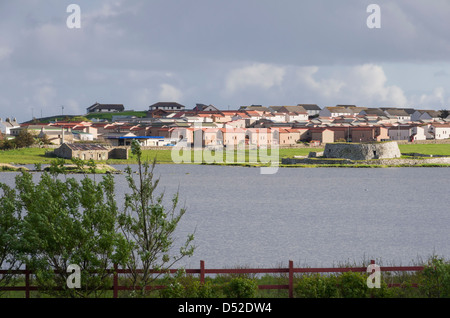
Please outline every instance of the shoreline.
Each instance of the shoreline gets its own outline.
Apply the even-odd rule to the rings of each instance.
[[[450,156],[445,158],[423,159],[383,159],[355,162],[349,162],[342,159],[340,163],[335,161],[327,163],[327,159],[317,158],[296,159],[294,158],[284,158],[276,165],[271,165],[247,162],[235,163],[218,163],[220,162],[208,163],[205,162],[201,163],[184,163],[157,162],[157,165],[199,165],[210,166],[233,167],[259,168],[264,167],[291,168],[380,168],[450,168]],[[42,172],[47,170],[47,167],[40,170],[32,169],[28,168],[23,165],[17,165],[0,163],[0,172],[19,172],[23,171],[32,172]],[[117,169],[113,166],[120,165],[136,165],[137,163],[103,164],[98,165],[96,174],[104,174],[108,173],[115,174],[121,174],[123,171]],[[73,165],[67,164],[68,174],[92,174],[88,169],[80,171],[78,170],[73,170]]]

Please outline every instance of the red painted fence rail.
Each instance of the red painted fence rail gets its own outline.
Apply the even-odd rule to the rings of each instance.
[[[184,269],[185,274],[195,274],[199,275],[200,281],[203,285],[206,275],[217,274],[275,274],[284,273],[288,274],[288,284],[284,285],[259,285],[258,289],[275,289],[282,290],[284,289],[289,291],[289,297],[292,298],[294,289],[294,273],[340,273],[352,271],[353,272],[367,272],[367,267],[345,267],[341,268],[337,267],[323,268],[295,268],[293,262],[289,260],[289,266],[286,268],[247,268],[225,269],[209,269],[205,267],[205,262],[201,260],[199,269]],[[30,285],[30,276],[34,274],[27,269],[23,270],[18,270],[10,271],[0,270],[0,275],[8,274],[19,275],[25,275],[25,286],[0,287],[1,291],[25,291],[25,297],[30,299],[30,291],[38,291],[38,287]],[[130,274],[131,270],[121,269],[116,265],[110,271],[113,276],[113,286],[110,288],[113,292],[113,297],[117,299],[119,290],[131,290],[135,288],[119,285],[119,274]],[[421,271],[425,268],[422,266],[394,266],[390,267],[380,266],[380,272],[408,272]],[[146,289],[160,289],[165,288],[165,286],[147,286]],[[171,269],[170,273],[175,274],[179,269]],[[390,284],[389,287],[401,286],[401,284]],[[159,271],[153,271],[153,273],[162,273]],[[371,264],[376,264],[372,259]],[[412,287],[418,287],[414,285]]]

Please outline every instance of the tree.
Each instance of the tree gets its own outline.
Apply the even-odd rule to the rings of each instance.
[[[24,214],[21,251],[29,269],[36,274],[36,280],[39,288],[47,293],[67,297],[81,297],[98,296],[104,293],[104,289],[111,286],[111,276],[109,272],[113,264],[126,261],[128,253],[126,242],[121,234],[116,232],[116,225],[118,209],[115,201],[114,180],[111,175],[105,175],[100,183],[96,183],[87,174],[80,182],[73,178],[64,178],[64,182],[57,177],[60,171],[53,169],[51,173],[43,172],[39,182],[35,184],[30,173],[24,172],[16,177],[17,202]],[[81,271],[81,288],[70,288],[67,283],[69,277],[72,273],[68,270],[70,265],[78,265]]]
[[[14,140],[15,144],[17,148],[23,148],[32,146],[35,142],[35,140],[34,135],[25,130],[22,129],[19,134]]]
[[[444,119],[446,119],[450,114],[449,110],[444,109],[440,111],[440,113],[439,118]]]
[[[19,250],[20,252],[21,221],[20,208],[19,210],[14,189],[11,188],[5,184],[0,183],[0,189],[1,193],[0,202],[0,269],[9,271],[6,274],[0,275],[0,287],[9,285],[14,276],[9,272],[13,270],[19,269],[21,264]]]
[[[152,274],[152,270],[166,271],[177,262],[183,258],[193,254],[195,247],[192,243],[195,235],[189,234],[177,253],[173,252],[174,246],[174,233],[182,217],[187,211],[183,208],[177,210],[179,194],[175,194],[172,199],[170,208],[166,209],[163,204],[164,194],[156,195],[155,191],[160,180],[154,178],[155,159],[151,167],[148,161],[142,162],[142,152],[138,141],[133,141],[132,146],[132,152],[138,159],[138,183],[134,178],[132,169],[128,166],[126,170],[126,177],[131,193],[125,195],[125,209],[119,216],[119,225],[130,246],[131,254],[130,260],[126,265],[131,272],[130,278],[132,286],[136,289],[141,288],[141,295],[145,295],[145,290],[141,287],[150,285],[159,275]]]

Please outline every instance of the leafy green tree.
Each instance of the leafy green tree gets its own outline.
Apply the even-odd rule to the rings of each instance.
[[[116,231],[116,225],[118,209],[114,197],[114,178],[110,175],[105,175],[102,181],[97,183],[86,175],[82,180],[78,181],[74,178],[67,178],[63,181],[57,177],[58,172],[54,170],[52,175],[47,172],[43,173],[39,182],[35,184],[30,173],[24,172],[16,178],[16,186],[18,202],[25,215],[23,219],[22,253],[29,268],[35,273],[38,286],[47,293],[58,296],[71,297],[81,297],[98,296],[104,293],[104,287],[111,287],[111,276],[108,270],[112,268],[113,264],[126,261],[128,251],[123,236]],[[81,268],[81,288],[69,288],[66,281],[72,273],[68,269],[73,263]]]
[[[16,147],[16,145],[13,139],[7,139],[5,138],[4,140],[0,141],[0,149],[4,150],[8,150],[15,149]]]
[[[8,285],[12,280],[14,276],[10,273],[13,270],[19,269],[21,264],[20,259],[20,255],[21,219],[20,210],[19,210],[14,189],[10,188],[8,185],[0,183],[0,189],[1,193],[0,200],[0,268],[9,272],[0,276],[0,287]]]
[[[444,259],[434,255],[429,260],[421,274],[422,280],[420,287],[421,291],[425,293],[426,297],[433,298],[450,298],[450,263],[445,261]]]
[[[194,238],[194,234],[189,234],[178,252],[173,251],[174,247],[174,233],[182,217],[186,212],[185,208],[178,209],[178,192],[173,196],[170,207],[166,208],[163,204],[164,193],[158,195],[154,194],[160,179],[154,179],[155,160],[151,166],[147,161],[142,163],[142,152],[138,141],[133,141],[132,146],[132,152],[138,159],[137,183],[130,167],[126,169],[126,177],[131,193],[125,195],[125,209],[119,216],[119,225],[130,246],[131,252],[130,260],[126,265],[131,272],[130,278],[132,286],[136,289],[142,289],[140,295],[144,295],[146,290],[141,287],[150,285],[160,275],[152,273],[152,270],[166,271],[182,258],[192,255],[195,248],[192,243]]]
[[[29,132],[25,130],[22,129],[19,134],[14,140],[15,144],[17,148],[23,148],[32,146],[35,142],[35,136]]]
[[[440,113],[439,118],[444,119],[446,119],[450,114],[449,110],[445,109],[441,110]]]

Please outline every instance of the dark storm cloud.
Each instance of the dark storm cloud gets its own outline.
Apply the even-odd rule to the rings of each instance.
[[[415,100],[434,100],[428,96],[415,99],[403,95],[400,82],[390,84],[381,64],[442,64],[442,72],[450,72],[446,67],[450,57],[450,39],[449,32],[450,2],[443,0],[362,1],[358,0],[325,1],[271,0],[232,0],[222,1],[200,0],[149,0],[104,1],[18,0],[0,2],[0,82],[1,87],[0,112],[14,106],[28,117],[32,109],[46,108],[47,115],[62,104],[74,112],[81,112],[96,100],[129,104],[131,108],[142,109],[161,98],[176,98],[190,106],[197,102],[236,106],[246,103],[306,102],[301,97],[308,97],[308,102],[318,103],[358,96],[360,101],[381,102]],[[75,2],[81,6],[82,29],[66,28],[67,6]],[[366,7],[375,2],[381,7],[381,29],[369,29],[366,24],[367,16]],[[442,84],[444,93],[440,89],[438,102],[449,88]],[[364,99],[357,91],[369,91]],[[360,87],[361,83],[375,88]],[[435,67],[430,74],[437,72]],[[331,71],[323,74],[324,69]]]

